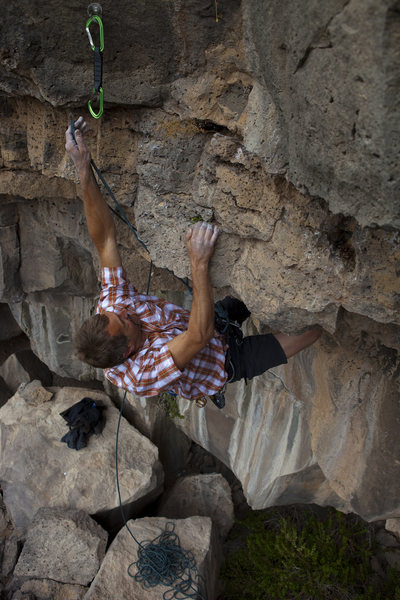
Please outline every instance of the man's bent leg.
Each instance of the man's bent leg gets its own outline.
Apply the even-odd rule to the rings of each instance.
[[[237,381],[243,378],[250,379],[267,371],[269,369],[287,363],[287,359],[293,356],[300,351],[314,343],[321,336],[321,330],[311,329],[299,335],[289,335],[281,333],[251,336],[244,338],[242,342],[237,344],[235,340],[229,341],[229,349],[228,382],[232,382]]]
[[[301,334],[297,335],[290,335],[279,333],[274,334],[275,337],[279,342],[287,358],[289,358],[293,356],[302,350],[311,345],[318,340],[321,335],[322,331],[315,329],[310,329]]]
[[[265,372],[269,369],[287,362],[287,358],[280,344],[274,335],[269,334],[245,337],[241,343],[237,344],[235,340],[229,341],[228,383],[237,381],[243,378],[250,379]]]

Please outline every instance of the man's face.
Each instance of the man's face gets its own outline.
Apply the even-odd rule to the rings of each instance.
[[[126,336],[128,341],[128,350],[126,356],[128,356],[137,351],[141,348],[144,342],[144,337],[142,332],[140,319],[136,316],[131,314],[127,309],[123,309],[117,313],[106,311],[105,312],[109,322],[105,330],[110,334],[108,335],[114,336],[122,334]]]

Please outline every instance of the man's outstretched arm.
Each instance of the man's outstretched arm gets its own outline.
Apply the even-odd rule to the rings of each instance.
[[[176,337],[167,344],[177,367],[182,370],[194,357],[198,352],[208,344],[214,334],[214,307],[213,294],[209,274],[209,264],[219,232],[218,228],[206,223],[198,223],[189,230],[186,236],[187,247],[191,263],[191,269],[193,288],[193,298],[188,327],[186,331]]]
[[[72,159],[77,169],[80,179],[83,193],[85,213],[89,232],[99,254],[102,267],[113,267],[121,265],[121,260],[117,245],[114,221],[108,206],[100,191],[90,166],[91,157],[90,152],[84,140],[84,135],[87,129],[86,123],[81,116],[75,123],[75,141],[70,126],[66,132],[66,142],[65,147]]]

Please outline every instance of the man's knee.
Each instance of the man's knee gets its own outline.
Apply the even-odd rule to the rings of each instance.
[[[322,333],[322,330],[313,328],[306,331],[301,334],[295,335],[291,335],[280,333],[274,334],[275,338],[277,339],[281,346],[287,358],[289,358],[293,356],[302,350],[310,346],[318,340]]]

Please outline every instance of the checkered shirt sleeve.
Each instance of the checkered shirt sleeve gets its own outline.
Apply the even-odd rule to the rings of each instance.
[[[122,267],[103,268],[102,287],[97,312],[111,311],[117,313],[125,307],[140,318],[143,330],[147,332],[147,338],[142,349],[136,354],[117,366],[105,370],[105,375],[112,383],[137,395],[148,397],[157,395],[161,390],[170,390],[188,399],[194,399],[217,392],[222,388],[226,380],[225,365],[225,349],[224,344],[217,334],[211,341],[181,372],[175,364],[168,346],[169,341],[187,329],[190,314],[180,307],[161,299],[155,297],[139,294],[131,283]]]

